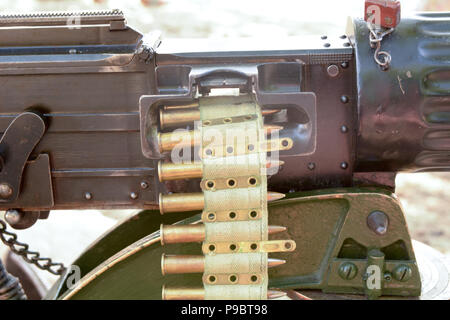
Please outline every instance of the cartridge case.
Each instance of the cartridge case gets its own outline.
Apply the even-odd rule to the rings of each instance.
[[[160,236],[162,245],[176,243],[183,243],[202,242],[205,238],[206,234],[206,230],[204,224],[193,224],[189,225],[160,225]]]
[[[163,214],[173,212],[182,212],[202,210],[204,207],[204,196],[201,192],[199,193],[182,193],[165,195],[161,194],[159,196],[159,201],[160,213]]]

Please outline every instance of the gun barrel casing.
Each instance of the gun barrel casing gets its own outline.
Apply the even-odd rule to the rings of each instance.
[[[206,238],[206,229],[204,224],[175,225],[163,225],[163,223],[160,227],[160,237],[162,245],[168,244],[181,243],[203,242]],[[283,226],[268,226],[268,234],[271,235],[283,232],[287,230],[287,228]]]
[[[165,300],[205,300],[205,291],[203,287],[194,288],[180,287],[169,287],[163,286],[162,291],[162,299]],[[267,299],[275,299],[283,297],[287,295],[285,292],[274,290],[267,290]]]
[[[203,273],[205,268],[205,257],[200,255],[170,255],[162,254],[161,261],[161,267],[162,275],[173,274],[198,273]],[[276,259],[272,259],[268,258],[268,268],[279,266],[287,262],[284,260]]]
[[[202,162],[197,162],[177,164],[171,163],[164,163],[160,161],[158,164],[158,176],[160,182],[172,180],[187,179],[201,178],[203,174]],[[285,163],[282,161],[270,161],[266,163],[266,168],[270,168],[279,167]]]
[[[196,211],[203,210],[204,206],[204,196],[202,192],[197,193],[186,193],[166,194],[168,195],[160,194],[159,197],[159,203],[160,213],[163,214],[173,212],[181,212]],[[285,196],[284,194],[275,192],[267,192],[267,202],[278,200],[284,198]]]

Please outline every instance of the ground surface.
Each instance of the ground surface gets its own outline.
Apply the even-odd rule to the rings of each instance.
[[[221,1],[199,0],[145,0],[117,1],[97,0],[47,0],[43,1],[31,0],[11,1],[0,1],[0,11],[19,12],[58,10],[73,10],[119,8],[123,9],[130,24],[144,33],[160,30],[164,38],[185,37],[238,37],[256,36],[279,37],[310,34],[342,33],[345,29],[347,16],[361,16],[362,12],[363,0],[348,0],[342,1],[330,0],[312,1],[262,0],[233,0]],[[450,255],[450,173],[427,173],[425,174],[400,174],[397,178],[397,191],[405,210],[411,233],[414,238]],[[19,232],[20,239],[31,244],[33,249],[38,249],[45,255],[69,264],[80,254],[87,245],[130,212],[106,212],[92,211],[72,212],[53,212],[47,221],[40,221],[32,229]],[[403,10],[404,14],[417,9],[438,10],[450,10],[450,0],[409,0],[403,2]],[[47,285],[51,284],[55,278],[40,272]],[[142,2],[148,5],[143,7]]]

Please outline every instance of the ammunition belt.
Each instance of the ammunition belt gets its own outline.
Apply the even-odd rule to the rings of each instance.
[[[253,300],[268,299],[268,253],[290,251],[295,250],[295,242],[289,240],[269,241],[268,211],[267,206],[268,195],[267,184],[267,152],[274,149],[284,149],[292,147],[292,141],[267,140],[260,107],[248,96],[231,97],[231,96],[199,98],[200,123],[197,130],[187,135],[179,134],[171,136],[175,139],[187,136],[191,138],[189,146],[199,144],[198,154],[201,164],[185,166],[197,173],[201,172],[201,188],[203,192],[199,194],[184,194],[160,195],[161,213],[202,209],[202,225],[178,226],[161,226],[161,242],[165,244],[179,242],[202,241],[203,257],[185,256],[176,257],[162,255],[162,273],[203,272],[203,288],[163,288],[163,299],[237,299]],[[164,180],[164,165],[159,165],[160,180]],[[169,150],[176,148],[176,144],[170,144]]]

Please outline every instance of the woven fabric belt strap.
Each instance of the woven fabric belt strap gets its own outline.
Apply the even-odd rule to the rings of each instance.
[[[247,95],[237,97],[202,97],[199,104],[201,119],[200,132],[202,141],[201,154],[203,174],[201,184],[204,195],[204,207],[202,218],[206,232],[205,240],[202,247],[205,258],[203,281],[206,300],[223,299],[245,299],[254,300],[267,299],[268,273],[267,268],[268,254],[260,249],[260,242],[268,240],[267,182],[266,171],[266,140],[260,107]]]

